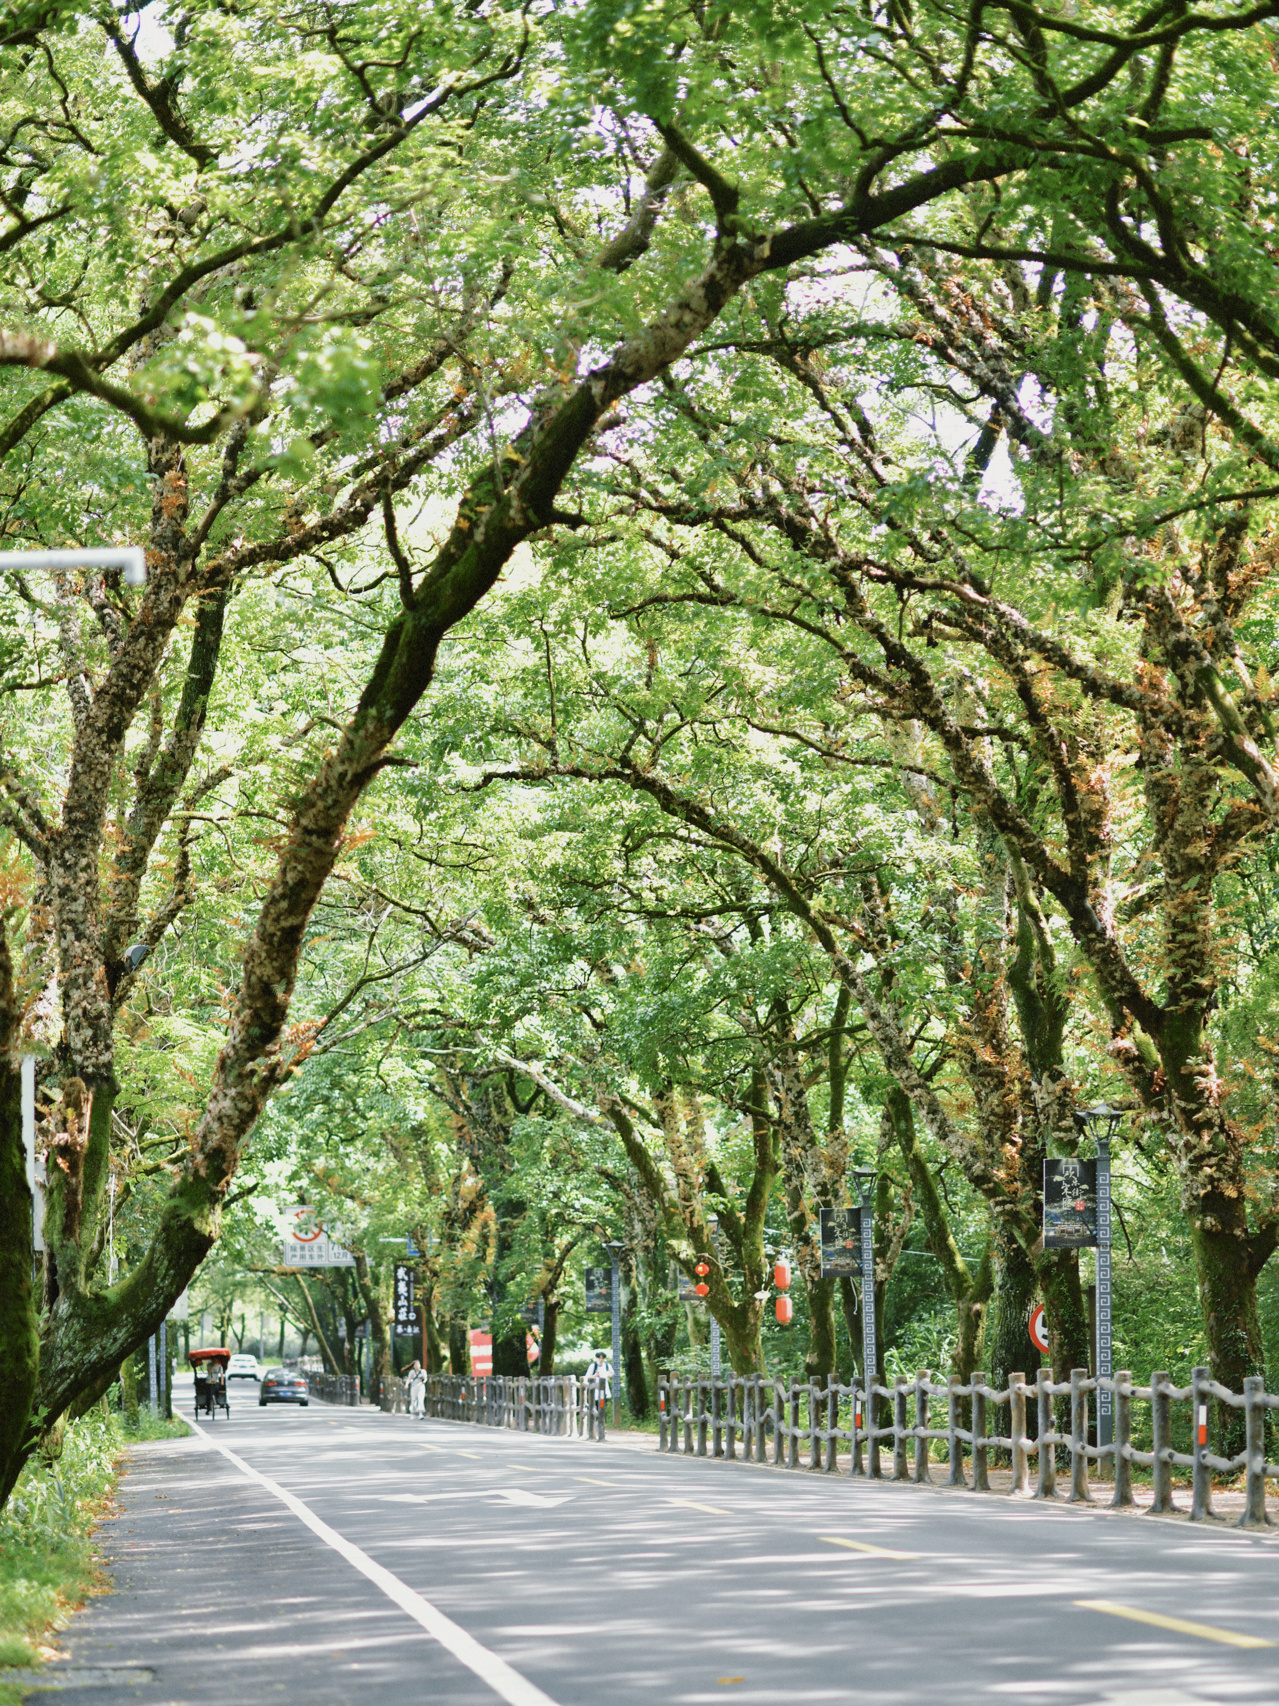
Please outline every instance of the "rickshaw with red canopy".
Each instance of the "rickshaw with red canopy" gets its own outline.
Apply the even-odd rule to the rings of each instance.
[[[220,1407],[229,1420],[229,1405],[227,1393],[226,1370],[231,1354],[225,1347],[211,1347],[192,1351],[188,1359],[194,1375],[196,1419],[204,1412],[212,1419]]]

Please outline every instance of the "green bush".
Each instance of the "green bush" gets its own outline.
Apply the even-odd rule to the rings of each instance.
[[[0,1667],[29,1667],[40,1663],[40,1640],[65,1625],[73,1611],[93,1589],[98,1575],[89,1535],[113,1483],[122,1437],[114,1421],[97,1413],[67,1427],[59,1460],[48,1466],[33,1459],[24,1470],[0,1518]],[[0,1670],[0,1706],[16,1705],[21,1691],[4,1685]]]
[[[137,1428],[129,1428],[120,1413],[96,1411],[67,1427],[59,1460],[47,1465],[34,1459],[27,1465],[0,1516],[0,1706],[16,1706],[21,1692],[3,1683],[3,1668],[38,1665],[40,1641],[66,1624],[72,1612],[94,1588],[99,1576],[89,1535],[112,1488],[121,1447],[133,1441],[180,1437],[192,1432],[183,1420],[156,1418],[145,1405],[140,1408]]]

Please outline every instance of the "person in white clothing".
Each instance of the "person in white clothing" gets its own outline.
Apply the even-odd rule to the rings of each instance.
[[[585,1376],[588,1383],[594,1381],[599,1383],[595,1388],[596,1401],[602,1403],[612,1397],[612,1385],[613,1371],[608,1352],[598,1349],[594,1354]]]
[[[424,1417],[424,1400],[426,1375],[419,1362],[416,1358],[410,1366],[406,1374],[406,1381],[409,1397],[409,1414],[413,1416]]]

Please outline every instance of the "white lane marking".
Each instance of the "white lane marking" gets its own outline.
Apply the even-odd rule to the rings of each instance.
[[[273,1480],[265,1476],[194,1422],[194,1431],[248,1477],[281,1501],[302,1523],[371,1582],[510,1706],[557,1706],[550,1697],[403,1582],[319,1518],[304,1503]]]
[[[568,1501],[573,1495],[551,1496],[543,1495],[526,1489],[516,1488],[514,1489],[494,1489],[497,1495],[515,1505],[545,1507],[555,1506]]]

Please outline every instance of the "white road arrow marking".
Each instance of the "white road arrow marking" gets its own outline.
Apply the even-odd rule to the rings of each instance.
[[[501,1497],[516,1505],[545,1507],[556,1506],[568,1501],[573,1495],[548,1496],[520,1488],[513,1489],[495,1489],[494,1491]]]

